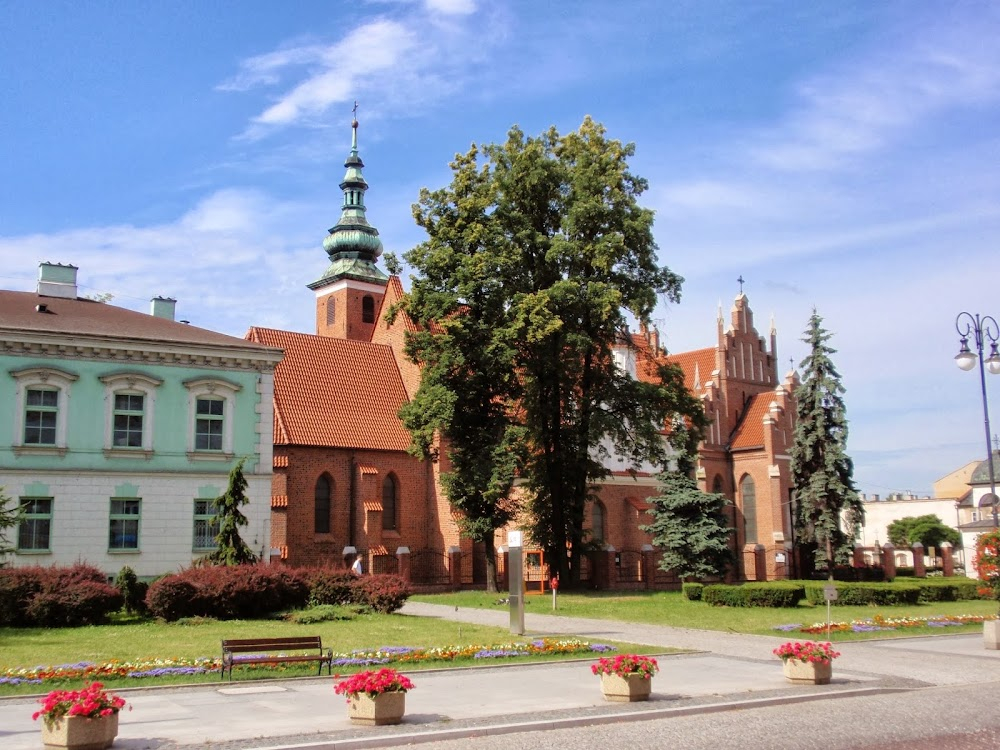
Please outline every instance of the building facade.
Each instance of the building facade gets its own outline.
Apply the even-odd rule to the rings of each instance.
[[[91,563],[113,576],[126,564],[141,576],[154,576],[183,567],[215,548],[212,500],[226,491],[229,470],[244,457],[250,503],[245,509],[250,524],[240,533],[256,552],[266,554],[269,543],[272,430],[273,371],[282,354],[276,349],[174,321],[175,300],[155,297],[149,315],[78,297],[75,267],[42,263],[36,292],[0,291],[0,426],[0,488],[25,508],[25,516],[13,535],[16,552],[7,560],[15,565]]]

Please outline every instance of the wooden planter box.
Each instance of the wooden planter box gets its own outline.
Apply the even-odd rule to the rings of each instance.
[[[652,679],[636,675],[625,677],[613,674],[600,674],[602,693],[607,701],[616,702],[632,702],[648,700],[651,692]]]
[[[783,660],[783,670],[785,678],[794,683],[811,684],[827,684],[831,681],[832,673],[832,661],[821,663],[805,662],[795,659]]]
[[[350,697],[348,705],[349,718],[354,723],[367,726],[376,726],[397,724],[401,723],[405,710],[405,692],[388,692],[377,695],[373,698],[363,693],[358,694]]]
[[[104,750],[111,747],[118,733],[119,715],[115,713],[109,716],[91,719],[77,716],[58,719],[50,724],[42,721],[42,740],[45,748],[68,748],[72,750]]]

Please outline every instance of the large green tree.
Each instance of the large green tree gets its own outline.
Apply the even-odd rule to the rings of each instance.
[[[243,472],[245,459],[241,458],[230,472],[226,492],[212,501],[215,512],[215,518],[219,525],[219,531],[215,538],[218,548],[206,556],[207,560],[215,564],[226,565],[252,564],[258,559],[241,537],[239,529],[249,524],[248,520],[240,508],[250,502],[246,495],[248,484]]]
[[[665,467],[669,449],[662,430],[666,421],[674,422],[668,437],[686,452],[696,443],[703,420],[699,404],[684,387],[680,369],[659,361],[639,380],[615,365],[611,350],[627,338],[628,315],[646,324],[659,295],[677,302],[682,279],[658,263],[652,233],[653,213],[637,204],[647,182],[631,173],[627,161],[635,147],[606,138],[604,128],[587,117],[578,130],[561,136],[554,128],[533,139],[514,127],[504,143],[472,148],[452,162],[453,183],[443,190],[422,192],[414,215],[432,238],[405,257],[418,274],[413,285],[424,284],[422,302],[408,301],[408,311],[426,323],[436,314],[441,326],[482,325],[483,334],[458,345],[470,369],[486,363],[493,395],[475,400],[484,414],[483,404],[503,403],[504,427],[520,426],[527,451],[522,473],[529,509],[531,539],[545,548],[551,568],[569,586],[577,582],[585,543],[584,516],[596,482],[608,474],[605,464],[611,450],[637,466],[647,461]],[[430,405],[453,415],[465,375],[444,386]],[[475,346],[486,355],[469,354]]]
[[[822,319],[814,308],[803,340],[811,349],[800,365],[803,369],[803,380],[795,392],[797,418],[791,455],[791,465],[797,540],[808,549],[812,549],[816,565],[827,569],[832,580],[834,564],[848,560],[864,516],[864,507],[853,483],[853,464],[846,452],[848,425],[840,375],[829,357],[837,351],[826,344],[832,336],[822,326]]]
[[[700,492],[695,480],[685,473],[673,471],[663,473],[660,477],[659,495],[649,499],[651,506],[647,512],[654,520],[641,528],[652,535],[653,545],[661,550],[660,569],[674,572],[684,581],[693,578],[723,577],[734,561],[731,543],[733,531],[725,510],[731,502],[722,494]]]
[[[945,525],[938,515],[932,514],[927,514],[916,517],[905,517],[890,523],[887,529],[890,540],[894,546],[910,549],[917,541],[923,545],[925,552],[932,547],[940,548],[942,542],[947,541],[955,547],[962,547],[962,537],[958,531]]]

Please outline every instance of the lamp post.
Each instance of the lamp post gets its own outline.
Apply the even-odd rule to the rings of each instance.
[[[956,317],[956,329],[960,336],[960,352],[955,358],[957,366],[964,371],[969,371],[974,367],[978,359],[981,384],[981,392],[983,405],[990,487],[990,501],[992,505],[993,528],[1000,528],[998,521],[998,512],[992,448],[990,438],[990,430],[988,404],[985,380],[985,369],[988,368],[991,374],[1000,374],[1000,351],[998,351],[998,338],[1000,338],[1000,329],[994,317],[975,315],[963,311]],[[984,338],[990,341],[990,356],[984,361]],[[969,349],[969,335],[973,336],[976,347],[975,353]]]

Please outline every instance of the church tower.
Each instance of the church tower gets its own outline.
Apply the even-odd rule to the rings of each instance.
[[[321,336],[370,341],[389,277],[376,267],[376,262],[384,250],[377,230],[368,223],[364,201],[367,185],[362,172],[364,165],[359,155],[357,134],[358,120],[352,120],[352,148],[345,163],[346,171],[344,179],[340,184],[344,197],[341,216],[337,224],[330,230],[322,245],[330,260],[330,265],[320,279],[307,286],[316,292],[316,333]]]

